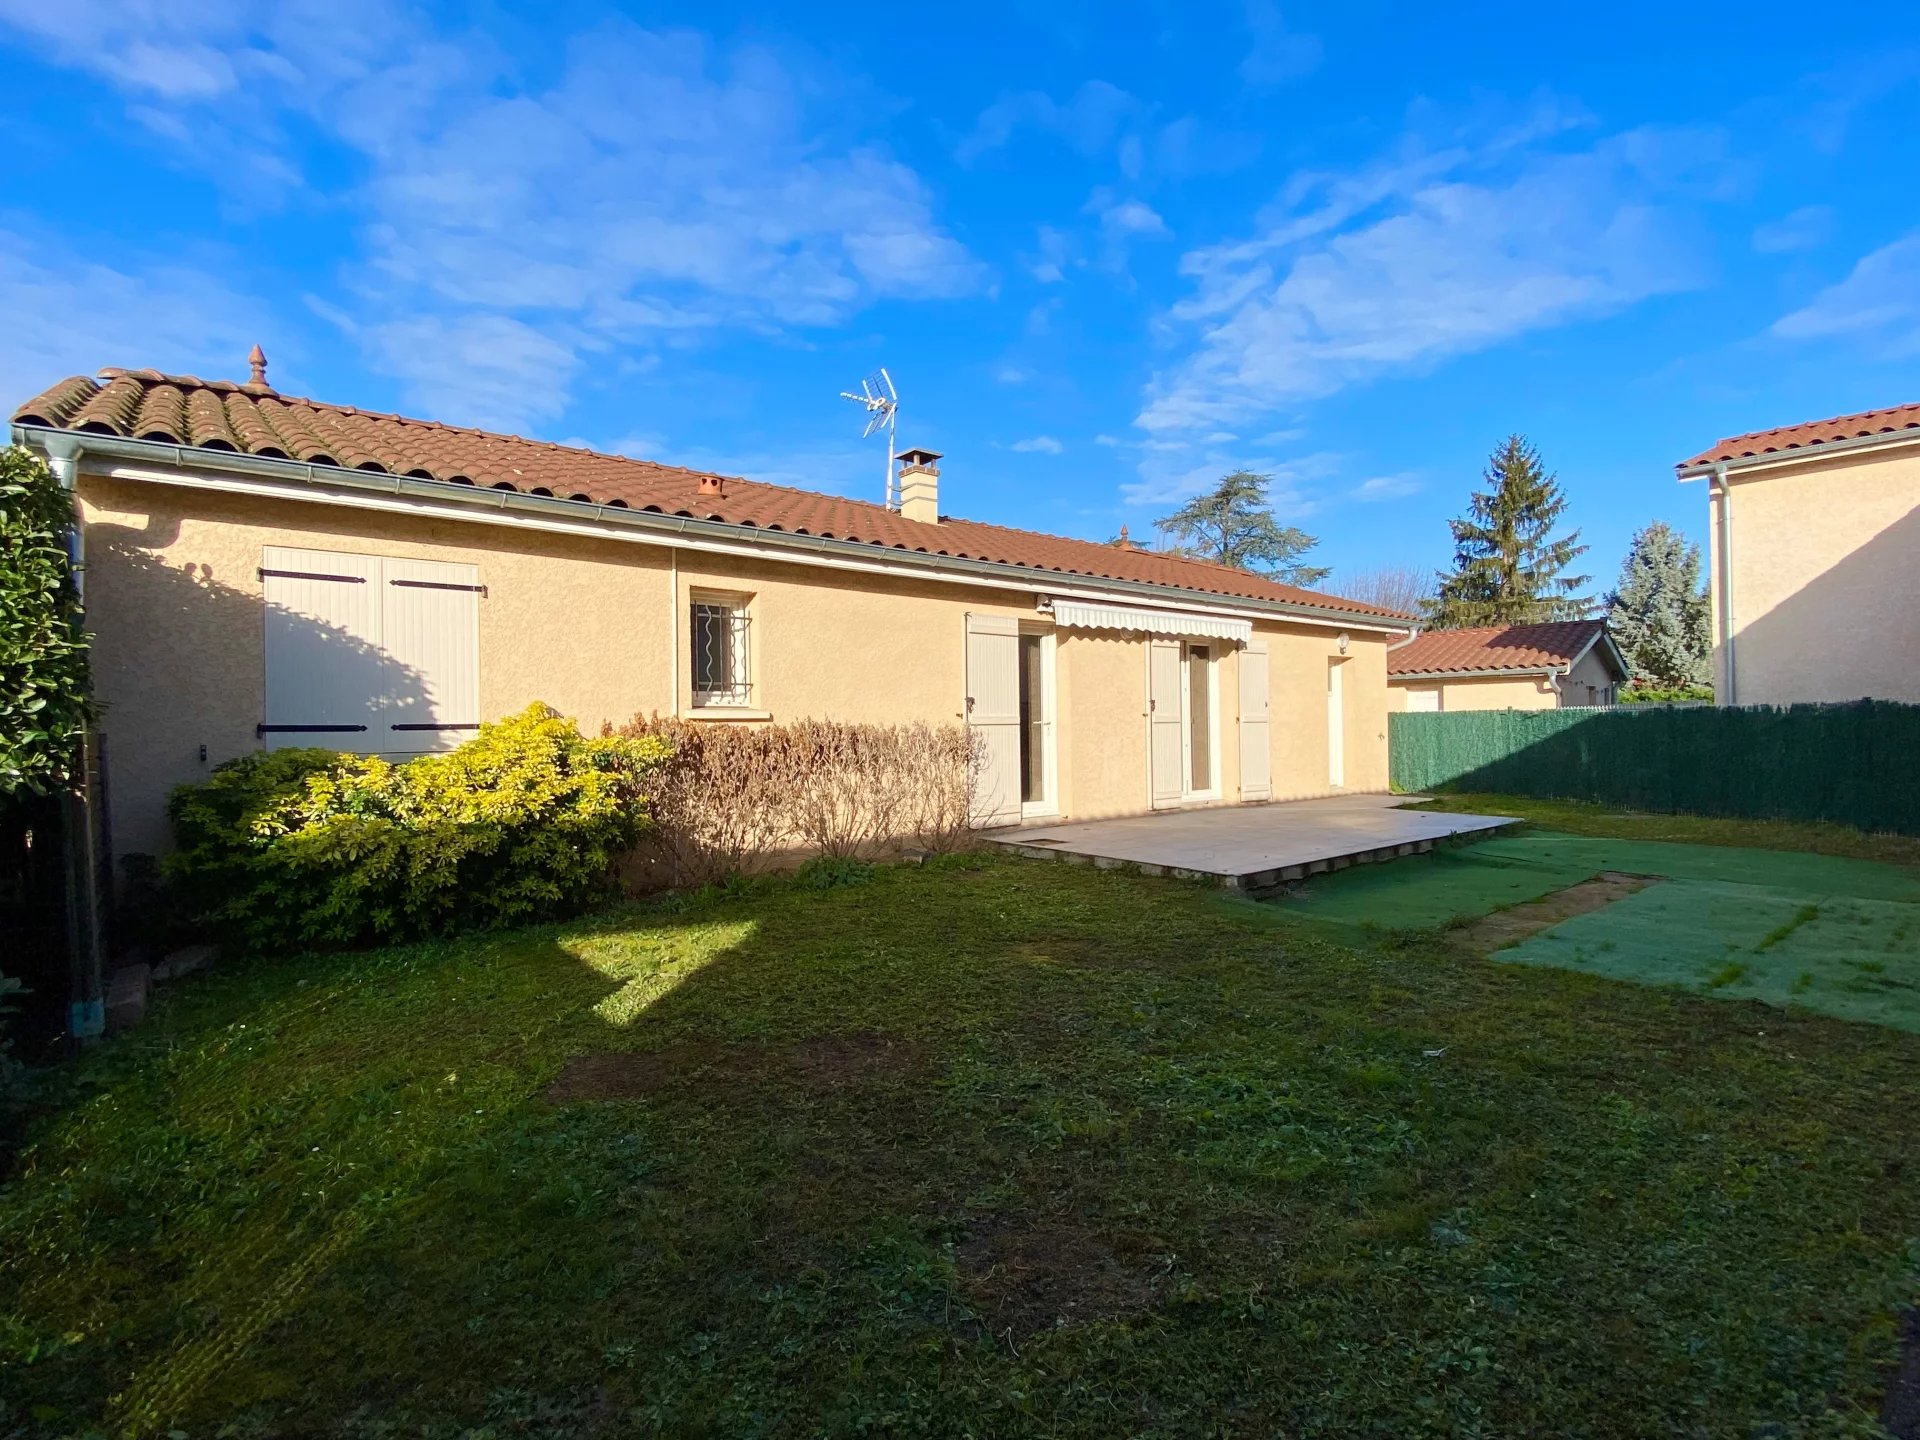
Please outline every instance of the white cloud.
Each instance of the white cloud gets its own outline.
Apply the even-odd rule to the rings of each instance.
[[[1752,248],[1762,254],[1799,252],[1815,248],[1824,243],[1831,235],[1834,219],[1833,208],[1823,205],[1812,205],[1799,208],[1778,219],[1758,226],[1752,234]]]
[[[1099,213],[1100,224],[1104,232],[1112,236],[1166,236],[1169,232],[1163,218],[1148,205],[1135,198],[1106,205]]]
[[[1352,491],[1352,498],[1367,503],[1380,502],[1410,496],[1422,488],[1422,482],[1411,471],[1368,478]]]
[[[380,371],[404,379],[423,410],[437,420],[531,434],[564,412],[571,383],[580,366],[579,351],[539,329],[504,314],[468,314],[450,318],[423,314],[375,326],[369,338],[372,362]]]
[[[1052,455],[1062,454],[1065,447],[1059,440],[1051,436],[1043,434],[1013,442],[1009,447],[1013,452],[1028,453],[1042,453]]]
[[[1163,329],[1190,352],[1152,381],[1137,423],[1152,432],[1181,432],[1230,424],[1392,372],[1420,369],[1536,330],[1615,312],[1650,296],[1691,288],[1703,280],[1684,211],[1669,201],[1698,189],[1697,170],[1710,167],[1713,137],[1681,132],[1628,132],[1579,151],[1541,150],[1536,142],[1566,127],[1566,116],[1550,108],[1480,143],[1432,151],[1412,144],[1390,159],[1346,176],[1295,176],[1250,239],[1190,253],[1182,263],[1196,290],[1166,315]]]
[[[1122,499],[1128,506],[1173,506],[1215,485],[1224,474],[1243,469],[1272,477],[1267,497],[1277,517],[1287,521],[1300,520],[1320,510],[1324,502],[1318,490],[1343,466],[1341,456],[1323,451],[1284,459],[1266,454],[1248,454],[1200,444],[1157,444],[1148,441],[1144,446],[1139,480],[1122,485]]]
[[[1803,307],[1780,318],[1771,328],[1771,333],[1783,339],[1829,339],[1843,336],[1866,346],[1881,358],[1904,358],[1920,355],[1920,231],[1915,231],[1863,257],[1845,279],[1826,288]]]
[[[160,368],[174,373],[243,374],[246,351],[259,340],[275,355],[274,334],[261,303],[233,291],[204,271],[169,260],[149,259],[123,269],[79,260],[69,249],[14,231],[0,229],[0,313],[7,317],[8,340],[0,348],[0,390],[10,406],[32,397],[59,379],[111,365]]]
[[[1036,234],[1036,253],[1028,262],[1029,272],[1035,280],[1043,284],[1059,283],[1064,280],[1066,267],[1070,262],[1072,250],[1071,241],[1065,232],[1052,226],[1044,224],[1038,227]]]
[[[410,404],[496,424],[539,423],[564,411],[583,350],[678,344],[718,328],[766,333],[838,323],[873,300],[969,294],[986,284],[984,268],[935,220],[932,197],[916,173],[877,147],[846,138],[841,77],[822,76],[823,60],[751,46],[722,50],[687,32],[654,32],[617,20],[569,38],[551,64],[501,54],[481,37],[432,31],[422,15],[369,0],[283,0],[271,6],[133,0],[106,24],[93,10],[0,0],[0,22],[24,31],[55,59],[106,77],[155,128],[172,128],[183,164],[219,162],[215,180],[249,176],[230,204],[280,203],[300,189],[290,132],[317,133],[344,151],[344,167],[366,179],[339,199],[358,225],[359,252],[325,302],[355,320],[376,365],[399,378]]]
[[[1083,83],[1064,103],[1038,91],[1003,94],[982,112],[969,134],[956,146],[955,157],[962,165],[971,165],[983,156],[1008,144],[1024,128],[1054,135],[1082,155],[1092,155],[1113,145],[1127,121],[1140,110],[1139,102],[1128,93],[1104,81],[1094,80]]]
[[[1317,68],[1322,58],[1322,45],[1316,37],[1291,30],[1285,22],[1278,5],[1271,0],[1246,0],[1244,7],[1247,26],[1252,36],[1252,47],[1241,63],[1239,72],[1242,79],[1253,86],[1275,86],[1302,77]]]

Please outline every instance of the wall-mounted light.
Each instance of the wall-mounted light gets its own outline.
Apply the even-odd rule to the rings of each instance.
[[[1348,633],[1344,632],[1340,632],[1337,638],[1337,651],[1342,655],[1347,654],[1350,642]]]

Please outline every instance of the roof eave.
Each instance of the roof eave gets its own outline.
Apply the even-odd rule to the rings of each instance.
[[[1813,442],[1746,455],[1721,458],[1698,458],[1675,466],[1677,478],[1683,482],[1710,477],[1716,473],[1781,467],[1812,462],[1836,454],[1855,454],[1868,451],[1920,445],[1920,427],[1908,427],[1898,431],[1883,432],[1842,440]]]
[[[332,488],[424,497],[492,510],[516,510],[578,519],[585,513],[598,525],[747,541],[768,548],[869,560],[877,558],[951,576],[1017,577],[1039,592],[1070,585],[1206,609],[1233,609],[1382,631],[1406,629],[1406,617],[1251,596],[1227,595],[1156,583],[944,555],[879,543],[800,534],[757,526],[674,515],[596,502],[584,502],[398,475],[388,471],[361,470],[73,430],[64,427],[12,424],[12,440],[77,460],[89,454],[170,466],[181,471],[212,471],[298,482],[324,491]]]
[[[1410,672],[1388,672],[1388,682],[1491,678],[1549,677],[1565,673],[1566,667],[1558,665],[1546,666],[1504,667],[1483,668],[1468,670],[1445,670]]]

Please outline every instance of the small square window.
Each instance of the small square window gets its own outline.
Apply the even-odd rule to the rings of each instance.
[[[696,706],[747,706],[752,698],[749,641],[751,620],[747,598],[707,596],[695,599],[691,606],[691,642],[694,702]]]

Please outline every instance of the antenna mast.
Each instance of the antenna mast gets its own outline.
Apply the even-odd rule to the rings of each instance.
[[[898,509],[895,491],[896,480],[894,472],[897,423],[898,396],[888,371],[883,367],[869,374],[861,383],[860,393],[841,392],[841,397],[862,405],[868,416],[861,438],[869,438],[883,428],[887,431],[888,449],[886,465],[885,504],[888,509]]]

